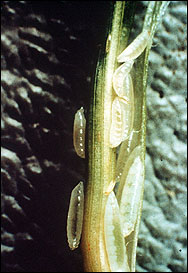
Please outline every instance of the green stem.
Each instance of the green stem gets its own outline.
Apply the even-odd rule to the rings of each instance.
[[[120,50],[118,47],[119,45],[122,31],[125,2],[123,1],[117,1],[114,5],[114,11],[112,17],[112,22],[109,28],[105,46],[100,55],[96,71],[93,97],[90,110],[88,127],[89,131],[88,136],[88,178],[86,192],[82,238],[82,249],[85,271],[90,272],[108,272],[110,271],[104,243],[104,228],[103,224],[104,220],[104,212],[107,196],[104,194],[109,184],[115,177],[116,149],[111,149],[109,146],[109,135],[111,120],[111,107],[114,94],[112,90],[112,77],[115,69],[116,61],[116,57]]]
[[[96,71],[94,89],[89,116],[88,129],[88,179],[85,193],[84,216],[82,236],[82,249],[84,264],[84,270],[87,272],[111,272],[110,271],[104,240],[104,214],[107,197],[105,193],[110,182],[115,179],[116,157],[116,149],[109,148],[109,136],[111,121],[111,107],[114,96],[112,85],[112,77],[117,65],[116,57],[126,46],[131,27],[134,11],[134,1],[127,2],[121,1],[117,1],[114,5],[113,13],[111,17],[111,23],[108,27],[106,41],[101,51]],[[148,58],[151,42],[148,47],[138,59],[135,66],[135,70],[133,71],[135,95],[136,99],[135,104],[136,113],[134,123],[134,129],[141,131],[132,140],[134,147],[138,145],[142,145],[142,159],[145,160],[146,111],[146,89],[148,62]],[[146,16],[144,28],[150,29],[151,37],[153,37],[157,24],[160,21],[161,15],[164,11],[164,0],[150,3]],[[141,212],[143,194],[143,190],[140,204],[140,208],[135,229],[133,233],[124,241],[127,247],[131,272],[135,272],[136,249]],[[128,145],[126,140],[124,145]],[[124,156],[127,158],[128,154]]]

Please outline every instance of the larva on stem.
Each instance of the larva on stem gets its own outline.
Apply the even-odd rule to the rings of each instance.
[[[136,59],[139,55],[143,52],[147,45],[150,37],[150,32],[147,30],[145,30],[141,32],[133,41],[117,58],[118,62],[124,62]]]
[[[129,266],[128,265],[126,249],[122,232],[120,215],[119,211],[119,207],[114,192],[112,191],[108,196],[108,197],[105,209],[104,224],[105,243],[108,259],[109,264],[110,266],[111,272],[130,272]]]
[[[115,147],[116,147],[124,140],[128,137],[132,129],[133,123],[134,108],[133,97],[133,90],[131,90],[131,91],[128,102],[118,97],[115,98],[112,104],[112,119],[110,131],[110,147],[114,148]]]
[[[130,134],[128,138],[121,144],[118,154],[116,166],[116,182],[120,182],[120,179],[122,175],[126,163],[130,154],[133,150],[138,144],[139,140],[141,136],[141,131],[136,131],[133,129]]]
[[[116,147],[121,143],[124,130],[125,126],[125,120],[126,112],[129,112],[125,110],[129,107],[129,106],[127,102],[125,102],[118,97],[116,97],[113,102],[112,105],[112,119],[110,131],[110,146],[113,147],[111,148]]]
[[[85,134],[86,120],[84,114],[84,110],[82,106],[77,112],[76,112],[74,121],[73,136],[73,142],[75,150],[78,156],[82,157],[80,158],[85,158]]]
[[[67,234],[69,246],[71,250],[73,250],[78,247],[79,244],[82,231],[83,216],[84,204],[84,191],[83,182],[80,182],[72,191],[70,201],[68,213],[67,222]]]
[[[126,100],[128,100],[130,96],[129,93],[132,92],[133,86],[131,77],[129,73],[133,65],[134,61],[132,60],[130,60],[118,67],[115,71],[113,77],[113,87],[115,91],[118,96],[125,99]]]
[[[121,178],[119,187],[117,195],[118,203],[119,203],[121,219],[122,219],[123,233],[125,237],[129,235],[134,229],[138,213],[141,197],[141,193],[143,188],[144,176],[144,164],[141,158],[141,147],[137,146],[130,155],[127,161]]]

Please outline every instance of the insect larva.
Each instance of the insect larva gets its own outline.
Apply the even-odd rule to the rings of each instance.
[[[85,134],[86,120],[84,114],[84,110],[82,106],[77,112],[76,112],[74,121],[73,136],[73,142],[75,150],[78,156],[82,157],[80,158],[85,158]]]
[[[120,62],[124,62],[135,59],[143,52],[146,47],[149,40],[150,32],[146,30],[144,31],[142,31],[133,41],[117,58],[117,61]]]
[[[131,131],[132,130],[133,120],[134,107],[132,103],[129,103],[122,99],[118,97],[116,97],[113,102],[112,105],[112,119],[110,131],[110,147],[117,147],[122,141],[126,139]]]
[[[114,192],[112,191],[109,195],[107,201],[105,210],[104,223],[105,244],[109,263],[111,271],[112,272],[130,272],[130,271],[127,260],[127,255],[125,246],[124,239],[122,232],[119,208]]]
[[[132,162],[129,169],[125,168],[121,178],[120,181],[120,185],[124,182],[124,186],[121,195],[120,199],[118,199],[120,208],[120,212],[122,223],[123,229],[123,233],[125,237],[129,235],[134,229],[140,205],[141,195],[143,189],[144,175],[144,165],[142,160],[141,159],[140,155],[135,155],[136,154],[133,150],[135,156],[136,157],[134,157],[130,155],[131,159],[127,159],[129,160],[128,165]]]
[[[119,182],[126,164],[129,156],[130,156],[131,150],[132,152],[136,144],[137,144],[140,137],[141,131],[138,131],[132,130],[130,133],[129,137],[122,143],[119,150],[118,155],[116,166],[116,182]]]
[[[129,100],[130,95],[128,94],[133,91],[133,86],[131,77],[129,74],[130,71],[134,62],[135,61],[131,60],[123,64],[115,70],[113,77],[113,87],[115,91],[118,96],[123,98],[127,100]]]
[[[125,117],[125,126],[122,138],[122,142],[126,139],[127,139],[131,132],[133,127],[134,113],[134,97],[133,86],[132,79],[130,75],[127,75],[125,78],[122,88],[127,90],[127,94],[128,102],[129,102],[127,107],[127,111]]]
[[[110,131],[110,145],[113,149],[113,147],[117,147],[121,142],[123,134],[124,129],[125,115],[125,105],[123,105],[127,102],[123,102],[117,97],[113,100],[112,107],[112,119]]]
[[[122,142],[126,140],[130,134],[132,130],[133,126],[134,110],[134,105],[133,103],[129,105],[129,110],[126,115],[125,118],[125,126],[122,138]]]
[[[67,234],[69,246],[71,250],[73,250],[78,247],[80,240],[82,229],[83,216],[84,204],[84,193],[83,182],[80,182],[72,191],[70,201],[68,213],[67,222]]]

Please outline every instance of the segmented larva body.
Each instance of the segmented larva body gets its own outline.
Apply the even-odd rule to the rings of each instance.
[[[128,93],[133,92],[133,86],[131,77],[129,73],[133,65],[134,61],[133,60],[129,60],[131,61],[128,61],[123,64],[116,69],[113,76],[113,87],[115,91],[118,96],[127,100],[129,100],[130,94]]]
[[[113,76],[113,87],[117,95],[112,104],[112,120],[110,132],[110,145],[112,148],[117,146],[129,136],[133,127],[134,103],[134,95],[132,79],[130,73],[132,67],[135,59],[143,52],[147,45],[149,38],[149,31],[144,30],[140,35],[139,34],[136,38],[117,58],[118,62],[126,62],[116,69]],[[129,103],[126,104],[117,99],[122,98]]]
[[[78,247],[80,241],[82,230],[83,217],[84,205],[84,193],[83,182],[80,182],[72,191],[70,201],[68,213],[67,222],[67,233],[68,243],[71,250],[73,250]]]
[[[131,98],[131,102],[127,102],[124,100],[118,97],[117,97],[113,100],[112,107],[112,119],[110,131],[110,147],[114,148],[118,146],[121,142],[127,138],[129,134],[132,129],[133,121],[134,110],[134,106]]]
[[[126,248],[125,246],[124,239],[122,232],[119,208],[114,192],[112,191],[108,196],[108,197],[105,209],[104,224],[105,244],[109,263],[111,271],[112,272],[130,272],[130,270],[128,264]]]
[[[147,30],[145,30],[141,32],[133,41],[117,58],[118,62],[124,62],[136,59],[142,53],[146,47],[147,46],[150,35],[150,32]]]
[[[73,136],[73,142],[75,150],[78,156],[82,157],[80,158],[85,158],[85,134],[86,120],[84,114],[84,110],[82,106],[77,112],[76,112],[74,121]]]
[[[120,179],[122,175],[124,169],[131,152],[134,148],[137,143],[138,143],[141,133],[141,131],[138,131],[132,130],[129,136],[121,145],[119,150],[118,155],[116,166],[116,182],[120,182]]]
[[[130,166],[128,170],[125,166],[124,171],[120,180],[120,184],[124,184],[121,194],[120,198],[118,199],[120,212],[122,223],[123,230],[123,234],[125,237],[129,235],[134,229],[138,214],[138,211],[140,207],[141,193],[142,193],[144,178],[144,164],[139,153],[141,149],[137,147],[136,150],[133,150],[132,154],[128,160],[127,164]]]

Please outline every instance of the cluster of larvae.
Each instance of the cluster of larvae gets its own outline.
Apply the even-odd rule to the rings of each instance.
[[[131,132],[133,127],[134,111],[134,93],[132,79],[130,73],[135,59],[142,53],[146,46],[149,38],[149,31],[143,31],[121,54],[117,57],[117,61],[123,63],[115,71],[113,77],[113,86],[116,96],[112,104],[112,119],[110,131],[110,146],[113,148],[118,146],[126,139],[127,139]]]
[[[124,238],[130,235],[134,230],[138,215],[138,211],[140,206],[141,197],[144,177],[144,164],[141,158],[141,146],[136,146],[130,154],[127,161],[122,174],[119,187],[116,196],[113,190],[115,182],[110,182],[109,186],[106,192],[107,199],[104,217],[104,230],[105,246],[107,253],[111,272],[130,272],[130,268],[127,259],[127,253]],[[146,47],[149,40],[149,31],[143,31],[117,58],[118,62],[124,62],[115,70],[113,78],[113,87],[116,94],[112,104],[112,118],[109,139],[109,144],[111,148],[117,147],[129,136],[133,129],[134,109],[134,96],[133,85],[130,73],[132,67],[135,59],[143,52]],[[67,227],[68,242],[71,249],[78,247],[81,234],[83,214],[80,210],[83,210],[83,184],[81,181],[73,191],[71,197],[68,216]],[[84,145],[85,139],[84,133],[85,120],[83,107],[75,114],[74,131],[74,146],[77,153],[80,157],[85,157]],[[75,195],[75,191],[80,194]]]
[[[130,267],[127,260],[127,252],[124,240],[124,238],[130,235],[134,230],[137,219],[140,206],[144,177],[144,164],[141,158],[141,146],[136,146],[130,154],[123,169],[123,171],[116,196],[113,191],[109,191],[109,194],[106,206],[104,221],[105,237],[105,241],[110,268],[112,272],[130,272]],[[135,59],[143,52],[147,45],[149,38],[149,31],[143,31],[117,58],[118,62],[123,62],[115,71],[113,77],[113,87],[116,94],[112,104],[112,119],[110,131],[110,137],[109,141],[112,148],[119,146],[124,140],[128,138],[133,130],[134,111],[134,93],[132,79],[130,73],[132,67]]]

